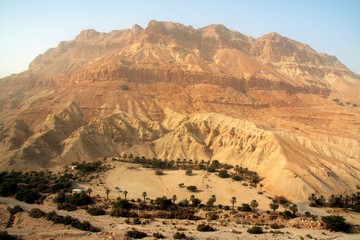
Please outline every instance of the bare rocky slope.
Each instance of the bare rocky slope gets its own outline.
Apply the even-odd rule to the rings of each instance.
[[[334,57],[317,52],[307,45],[292,40],[273,32],[256,39],[228,29],[221,25],[212,25],[199,29],[176,23],[151,21],[145,29],[137,25],[130,29],[101,33],[91,30],[84,30],[73,40],[63,42],[35,58],[27,71],[0,80],[0,168],[25,170],[57,167],[70,164],[75,161],[93,161],[105,157],[124,153],[166,159],[177,159],[218,160],[248,167],[259,172],[263,179],[264,188],[270,193],[285,195],[295,199],[306,198],[310,192],[329,194],[353,191],[360,181],[360,78]]]

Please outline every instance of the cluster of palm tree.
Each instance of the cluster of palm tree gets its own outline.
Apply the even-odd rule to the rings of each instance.
[[[308,199],[310,202],[310,206],[317,207],[326,206],[344,208],[353,208],[357,206],[360,206],[360,191],[357,192],[350,195],[334,195],[329,196],[327,200],[326,199],[323,195],[319,196],[313,193],[309,195]]]

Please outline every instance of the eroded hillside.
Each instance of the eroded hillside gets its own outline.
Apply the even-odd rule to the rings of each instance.
[[[2,79],[0,83],[0,137],[1,169],[20,169],[25,170],[56,167],[70,164],[75,161],[93,161],[103,157],[124,153],[166,159],[177,159],[218,160],[248,167],[259,172],[262,177],[265,189],[271,193],[285,195],[294,198],[306,198],[311,191],[326,194],[350,191],[360,182],[360,95],[360,79],[334,57],[317,52],[306,45],[273,33],[256,39],[228,29],[220,24],[197,29],[175,23],[151,21],[145,29],[135,25],[132,29],[101,33],[91,30],[82,31],[74,40],[63,42],[39,56],[31,63],[28,71]]]

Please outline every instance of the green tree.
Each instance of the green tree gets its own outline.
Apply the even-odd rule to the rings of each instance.
[[[298,208],[296,204],[292,204],[289,206],[289,210],[293,213],[292,214],[294,217],[298,211]]]
[[[270,202],[270,207],[274,212],[279,208],[279,204],[274,202],[272,202],[271,204]]]
[[[340,216],[330,215],[332,216],[324,216],[323,215],[322,220],[325,224],[325,228],[329,229],[333,231],[341,231],[346,232],[350,230],[350,224],[346,223],[346,219],[344,217]]]
[[[252,208],[254,212],[255,212],[255,211],[258,206],[258,203],[255,199],[251,201],[250,205]]]
[[[216,196],[214,195],[212,195],[209,199],[206,204],[207,206],[212,207],[216,201]]]

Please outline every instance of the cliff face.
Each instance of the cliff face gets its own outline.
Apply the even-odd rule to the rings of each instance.
[[[177,23],[151,21],[145,29],[136,25],[131,29],[100,33],[93,30],[84,30],[73,40],[63,42],[35,58],[28,71],[0,80],[0,137],[1,169],[24,169],[53,168],[76,161],[92,161],[107,156],[123,153],[167,159],[187,158],[203,160],[213,159],[245,166],[258,171],[264,178],[263,183],[266,190],[275,194],[285,194],[294,198],[305,198],[308,193],[316,191],[326,194],[353,190],[360,181],[358,173],[360,166],[360,124],[359,120],[360,88],[360,79],[334,57],[319,53],[308,46],[275,33],[271,33],[257,39],[232,31],[221,25],[211,25],[197,30]]]

